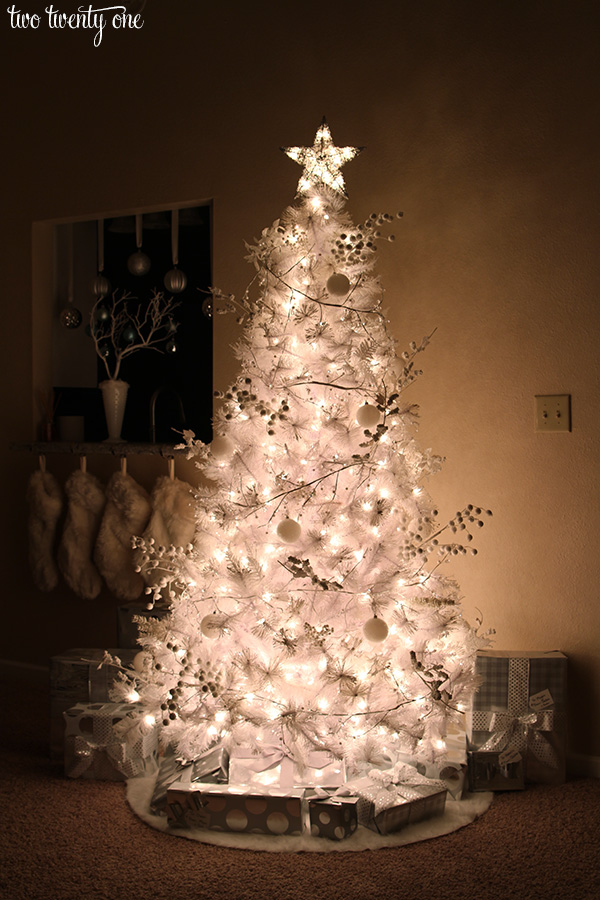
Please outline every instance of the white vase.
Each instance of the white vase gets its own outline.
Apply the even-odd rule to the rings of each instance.
[[[127,382],[116,379],[110,379],[100,383],[108,432],[108,436],[105,440],[115,442],[122,441],[121,432],[128,390],[129,386]]]

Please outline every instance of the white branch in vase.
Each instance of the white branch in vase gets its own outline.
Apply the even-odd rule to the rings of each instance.
[[[94,342],[96,353],[103,362],[110,380],[117,380],[122,360],[133,353],[143,349],[152,349],[160,352],[164,352],[158,345],[173,337],[178,327],[172,316],[174,311],[181,303],[172,298],[166,299],[163,293],[154,291],[148,303],[138,303],[134,306],[135,298],[128,292],[124,292],[118,298],[116,290],[108,303],[105,297],[100,297],[92,309],[90,316],[90,332]]]

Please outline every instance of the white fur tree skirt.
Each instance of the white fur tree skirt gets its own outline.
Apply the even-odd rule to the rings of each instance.
[[[493,798],[493,793],[466,794],[461,801],[447,800],[444,815],[409,826],[396,834],[380,835],[360,825],[354,834],[344,840],[336,841],[304,834],[297,836],[276,836],[212,831],[201,829],[188,829],[170,828],[165,817],[153,815],[149,810],[156,775],[150,775],[130,779],[127,783],[127,800],[133,811],[148,825],[169,834],[205,843],[242,849],[276,852],[317,852],[373,850],[388,847],[400,846],[441,836],[463,827],[484,813],[489,807]]]

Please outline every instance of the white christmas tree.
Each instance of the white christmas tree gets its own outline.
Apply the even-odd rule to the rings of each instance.
[[[362,225],[353,225],[346,213],[342,166],[359,153],[358,148],[336,148],[324,120],[311,147],[284,150],[303,167],[296,202],[247,250],[257,274],[243,301],[244,334],[235,348],[241,371],[215,413],[213,442],[205,446],[188,435],[188,444],[211,487],[197,491],[197,538],[188,548],[157,548],[138,541],[142,569],[155,578],[154,596],[169,595],[170,615],[145,626],[137,689],[145,709],[163,723],[163,739],[190,760],[212,745],[282,746],[300,765],[312,749],[326,749],[349,765],[389,765],[399,751],[430,761],[443,756],[449,724],[460,717],[474,691],[474,652],[488,642],[462,618],[458,586],[441,569],[450,556],[466,553],[474,531],[488,512],[470,504],[443,527],[422,482],[440,466],[440,459],[419,449],[412,435],[417,409],[405,395],[416,377],[415,358],[429,342],[427,337],[398,356],[382,306],[382,289],[373,271],[380,231],[394,217],[374,213]]]

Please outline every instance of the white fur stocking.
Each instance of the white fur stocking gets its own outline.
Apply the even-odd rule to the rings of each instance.
[[[38,470],[31,474],[27,490],[27,500],[29,508],[28,523],[29,545],[29,563],[34,583],[41,591],[50,591],[57,586],[59,575],[54,555],[58,521],[63,508],[63,493],[57,480],[51,473]]]
[[[176,478],[165,476],[157,478],[152,493],[152,515],[143,536],[147,540],[153,537],[157,545],[183,547],[192,542],[195,534],[195,517],[193,504],[194,496],[190,485]]]
[[[100,482],[95,476],[81,470],[76,470],[70,474],[65,483],[65,491],[68,503],[67,514],[58,551],[58,562],[60,570],[69,587],[81,598],[89,600],[94,599],[100,592],[102,585],[101,578],[92,560],[92,552],[100,523],[105,501],[104,491]]]
[[[152,515],[143,536],[146,542],[153,538],[156,547],[185,547],[194,541],[196,522],[193,503],[194,495],[190,485],[176,478],[165,476],[157,478],[152,493]],[[169,574],[158,567],[148,573],[147,580],[154,585],[164,575]]]
[[[110,591],[117,597],[124,600],[133,600],[140,596],[145,586],[142,576],[135,571],[134,552],[132,546],[132,537],[142,535],[147,525],[151,510],[150,499],[146,491],[127,474],[117,472],[111,478],[107,486],[106,497],[107,501],[94,552],[94,559]]]

